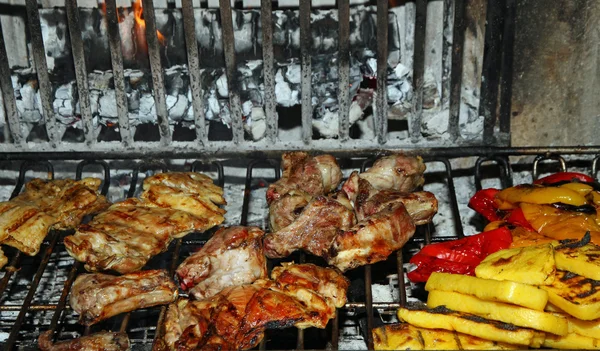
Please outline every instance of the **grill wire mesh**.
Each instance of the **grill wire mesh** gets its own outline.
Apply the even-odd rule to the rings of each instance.
[[[394,310],[408,301],[424,299],[423,287],[414,285],[405,279],[408,258],[425,243],[452,239],[481,230],[481,223],[466,206],[469,197],[478,189],[492,186],[497,187],[528,182],[546,173],[562,170],[584,171],[596,178],[600,147],[571,149],[561,148],[547,149],[497,149],[495,153],[482,154],[480,149],[458,149],[435,153],[422,150],[428,169],[424,189],[433,192],[440,201],[440,209],[433,225],[419,227],[413,239],[386,261],[356,269],[346,273],[352,282],[348,294],[348,302],[338,313],[325,330],[310,328],[304,331],[291,328],[284,330],[269,330],[258,349],[346,349],[358,345],[372,349],[371,330],[382,323],[395,321]],[[6,247],[10,268],[6,269],[0,279],[0,331],[6,349],[36,349],[36,340],[40,333],[47,330],[55,330],[57,340],[66,340],[100,330],[126,331],[131,339],[134,350],[150,350],[154,340],[160,332],[160,323],[165,307],[155,307],[117,316],[86,329],[77,323],[77,317],[68,305],[68,294],[73,279],[85,269],[65,252],[62,239],[69,232],[50,232],[36,257],[29,257]],[[216,162],[186,162],[184,166],[158,161],[143,161],[135,163],[130,174],[130,184],[124,184],[126,196],[134,196],[139,190],[143,176],[155,172],[186,170],[208,172],[217,184],[225,186],[227,199],[232,204],[237,203],[239,214],[231,213],[227,224],[256,225],[265,228],[268,211],[264,197],[266,186],[280,177],[279,158],[254,160],[223,160]],[[173,270],[190,253],[201,247],[213,231],[202,234],[191,234],[171,244],[168,251],[153,258],[146,267]],[[50,179],[56,174],[54,167],[64,161],[22,161],[13,197],[19,193],[24,183],[34,174],[47,174]],[[84,160],[78,163],[71,177],[80,178],[92,170],[104,176],[105,182],[102,191],[106,194],[111,188],[107,186],[114,177],[113,165],[121,161]],[[356,158],[348,154],[338,158],[346,176],[353,170],[363,170],[371,166],[376,157]],[[381,301],[373,287],[392,286],[391,300]],[[297,253],[283,261],[324,263],[316,258]],[[245,165],[246,176],[240,176],[240,165]],[[269,267],[279,264],[280,260],[269,260]],[[349,330],[356,330],[359,335],[349,335]],[[361,338],[367,342],[350,343]],[[8,169],[16,163],[11,163],[2,169]],[[226,172],[233,169],[239,172]]]

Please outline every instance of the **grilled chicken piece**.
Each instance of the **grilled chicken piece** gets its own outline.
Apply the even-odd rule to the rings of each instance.
[[[308,204],[312,197],[308,193],[301,191],[291,191],[269,205],[269,223],[271,232],[276,232],[286,227],[296,220],[302,211]]]
[[[383,157],[377,160],[370,169],[361,173],[353,172],[346,182],[343,184],[342,189],[347,194],[349,199],[354,203],[357,197],[359,185],[358,180],[361,179],[367,180],[376,190],[394,190],[402,192],[410,192],[423,185],[424,181],[423,174],[426,168],[421,157],[415,157],[399,154]]]
[[[38,340],[38,344],[41,351],[123,351],[130,350],[130,342],[126,333],[118,332],[107,332],[105,331],[97,333],[71,340],[53,343],[52,338],[53,331],[48,331],[41,334]]]
[[[0,247],[0,269],[4,267],[8,262],[8,258],[5,255],[2,249]]]
[[[359,179],[358,196],[356,197],[355,208],[358,220],[362,220],[372,215],[377,213],[391,204],[398,203],[402,203],[417,226],[431,222],[433,216],[437,213],[438,205],[437,199],[433,193],[425,191],[421,191],[408,193],[392,190],[377,190],[367,181],[363,179]]]
[[[29,255],[36,255],[39,251],[42,242],[51,228],[60,229],[68,229],[76,227],[81,221],[85,215],[96,213],[107,208],[109,204],[105,197],[99,194],[98,189],[101,183],[101,179],[91,178],[86,178],[79,181],[69,179],[61,180],[48,180],[34,179],[25,185],[25,191],[9,201],[0,203],[0,242],[12,246]]]
[[[325,329],[328,320],[335,316],[335,308],[345,305],[346,291],[349,285],[349,281],[334,269],[320,267],[309,264],[297,265],[289,264],[275,269],[272,275],[275,280],[259,280],[253,284],[228,288],[211,298],[200,301],[181,299],[169,306],[164,326],[163,348],[173,350],[189,350],[193,349],[212,350],[228,350],[249,349],[257,345],[264,336],[264,331],[268,328],[284,328],[294,326],[302,328],[313,326]]]
[[[147,207],[139,199],[131,198],[112,205],[108,210],[97,215],[89,224],[80,226],[74,235],[65,237],[64,244],[69,254],[77,260],[85,263],[85,268],[90,271],[113,270],[122,274],[131,272],[141,269],[150,258],[166,250],[172,239],[182,237],[193,231],[204,231],[212,226],[206,219],[197,217],[187,212],[167,208]]]
[[[196,299],[203,299],[211,297],[228,287],[253,283],[258,279],[267,277],[267,270],[262,241],[264,232],[256,227],[248,227],[237,226],[228,228],[220,228],[200,250],[190,256],[178,267],[177,272],[182,288],[189,291]]]
[[[384,260],[393,252],[399,249],[415,234],[415,224],[404,206],[400,203],[390,205],[385,209],[359,222],[352,228],[337,235],[326,257],[328,263],[343,271]]]
[[[330,155],[322,155],[311,157],[307,152],[291,152],[283,154],[282,159],[282,178],[269,186],[266,196],[268,205],[280,198],[284,195],[294,190],[300,190],[305,192],[311,196],[323,195],[335,190],[342,178],[342,172],[335,158]]]
[[[185,211],[197,217],[207,219],[210,227],[220,224],[224,221],[225,210],[219,207],[219,205],[225,205],[226,201],[223,197],[223,188],[213,184],[212,179],[204,174],[192,172],[173,172],[171,173],[162,173],[156,174],[145,179],[143,185],[144,191],[140,197],[146,205]]]
[[[350,228],[355,222],[354,210],[343,192],[339,192],[331,196],[316,196],[304,209],[298,218],[288,226],[276,232],[266,234],[264,241],[266,255],[271,258],[285,257],[298,249],[302,249],[314,255],[321,256],[326,254],[334,239],[339,232]]]
[[[148,270],[119,276],[97,273],[79,275],[73,285],[70,297],[70,306],[80,315],[79,322],[88,326],[116,315],[135,310],[170,303],[176,300],[178,296],[177,288],[165,270]]]

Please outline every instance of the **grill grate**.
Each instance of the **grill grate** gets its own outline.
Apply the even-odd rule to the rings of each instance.
[[[347,272],[352,282],[348,302],[338,313],[325,331],[312,328],[304,331],[293,328],[281,331],[269,330],[259,349],[338,349],[341,334],[348,323],[360,326],[368,348],[373,349],[371,330],[391,315],[396,308],[420,296],[419,289],[404,279],[404,264],[420,245],[432,242],[454,239],[463,235],[465,213],[461,213],[461,207],[472,193],[491,180],[499,182],[502,186],[510,186],[513,182],[530,180],[550,171],[573,169],[587,172],[595,177],[597,173],[600,147],[583,149],[551,148],[531,150],[499,149],[494,153],[477,157],[477,149],[446,150],[445,154],[425,153],[427,168],[425,189],[439,183],[442,187],[435,194],[441,199],[447,199],[447,208],[440,207],[440,216],[446,216],[449,220],[438,225],[421,226],[408,244],[386,261]],[[83,272],[82,264],[75,262],[65,251],[61,239],[68,233],[55,231],[50,233],[37,257],[30,257],[8,249],[7,253],[12,269],[6,270],[0,281],[0,331],[9,337],[5,343],[6,349],[34,347],[38,334],[47,330],[54,330],[58,339],[62,340],[104,329],[127,331],[136,349],[150,349],[153,342],[161,333],[160,326],[166,307],[150,308],[115,317],[89,328],[84,328],[76,323],[76,316],[67,303],[68,292],[77,274]],[[227,173],[231,160],[188,163],[187,170],[209,172],[214,172],[216,181],[221,187],[238,181],[243,199],[239,224],[264,226],[268,211],[263,202],[257,201],[269,183],[278,179],[280,172],[278,158],[246,160],[245,177],[240,178],[238,173]],[[147,267],[167,269],[171,272],[191,252],[203,245],[211,233],[190,235],[173,243],[168,251],[151,260]],[[144,161],[135,164],[127,193],[129,197],[136,195],[140,187],[140,175],[158,171],[184,170],[161,161]],[[19,176],[13,196],[19,193],[29,172],[42,169],[47,172],[49,178],[54,178],[56,162],[41,161],[37,162],[26,161],[21,164]],[[103,171],[105,181],[101,192],[107,194],[112,165],[104,161],[87,159],[77,163],[75,178],[80,178],[93,167]],[[381,301],[374,299],[372,285],[387,281],[392,276],[398,277],[398,292],[393,301]],[[356,158],[352,155],[346,154],[338,157],[344,172],[367,169],[376,157]],[[323,263],[313,257],[297,254],[286,260]],[[467,189],[458,188],[455,181],[465,177],[473,181]],[[279,260],[269,260],[269,268],[278,264]]]

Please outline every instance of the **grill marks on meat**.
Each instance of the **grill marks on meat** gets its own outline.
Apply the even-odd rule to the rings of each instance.
[[[289,256],[293,252],[298,249],[302,249],[314,255],[323,256],[328,250],[336,236],[341,231],[350,228],[355,222],[354,212],[344,193],[338,193],[330,197],[324,196],[317,196],[305,207],[298,218],[286,227],[276,232],[267,234],[264,239],[265,251],[266,255],[271,258],[277,258]]]
[[[414,222],[402,203],[390,205],[385,209],[357,223],[353,228],[338,235],[335,240],[326,258],[328,263],[343,271],[385,260],[393,252],[401,248],[414,234],[416,228]]]
[[[257,345],[264,336],[264,330],[271,328],[284,328],[294,326],[301,328],[310,327],[324,328],[329,320],[335,316],[335,308],[343,306],[346,301],[346,291],[349,285],[348,280],[336,270],[308,264],[297,265],[289,264],[274,269],[271,280],[259,280],[253,284],[228,288],[211,298],[200,301],[181,299],[169,306],[164,327],[165,332],[162,345],[164,349],[190,350],[194,349],[211,350],[228,350],[249,349]]]
[[[48,331],[41,334],[38,340],[38,344],[41,351],[123,351],[130,350],[130,342],[126,333],[118,332],[100,332],[86,336],[71,340],[53,343],[52,339],[53,331]]]
[[[176,300],[178,295],[177,288],[166,272],[162,270],[148,270],[119,276],[97,273],[79,275],[73,285],[70,297],[70,305],[80,316],[80,323],[87,325],[92,325],[98,322],[119,314],[139,309],[170,303]]]
[[[213,296],[225,288],[252,283],[258,279],[267,277],[267,269],[262,240],[264,232],[256,227],[233,226],[233,227],[219,229],[201,249],[184,260],[177,270],[177,274],[182,287],[197,299],[205,299]]]
[[[9,201],[0,203],[0,242],[12,246],[29,255],[36,255],[39,251],[42,242],[51,228],[58,229],[71,229],[79,225],[84,216],[102,211],[108,207],[109,203],[104,196],[100,195],[98,190],[102,180],[95,178],[86,178],[78,181],[69,179],[59,180],[50,180],[34,179],[25,185],[25,191]]]
[[[208,183],[210,178],[201,174],[189,173],[170,173],[151,176],[144,181],[144,191],[140,199],[131,198],[113,205],[106,211],[98,215],[87,225],[80,225],[75,234],[64,239],[65,246],[70,255],[85,264],[86,269],[90,271],[113,270],[120,273],[128,273],[141,269],[150,258],[166,250],[173,239],[180,238],[192,232],[202,232],[222,223],[225,211],[217,206],[226,203],[222,196],[223,192],[221,188]]]

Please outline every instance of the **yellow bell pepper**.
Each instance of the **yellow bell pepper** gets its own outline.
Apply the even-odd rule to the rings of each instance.
[[[568,188],[556,187],[548,187],[533,185],[519,185],[500,191],[496,196],[496,204],[500,210],[506,210],[515,208],[518,203],[544,204],[561,203],[576,206],[581,206],[587,204],[586,198],[578,193],[578,192]]]
[[[484,227],[483,232],[494,230],[506,225],[506,223],[504,220],[500,220],[498,221],[493,221],[489,223]]]
[[[573,182],[571,183],[567,183],[560,186],[559,187],[564,189],[568,189],[572,190],[585,197],[585,196],[593,190],[593,187],[587,184],[581,183]]]

